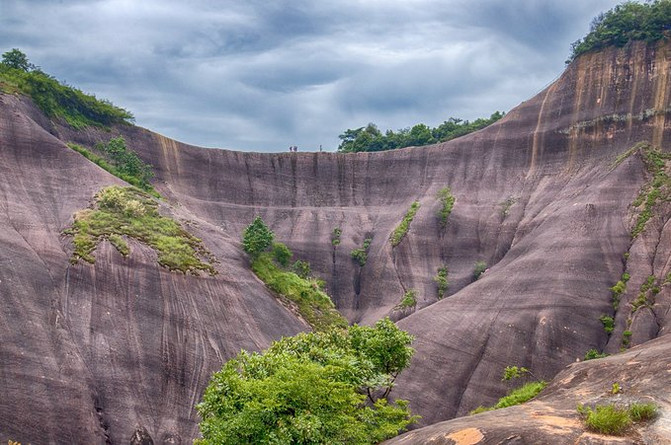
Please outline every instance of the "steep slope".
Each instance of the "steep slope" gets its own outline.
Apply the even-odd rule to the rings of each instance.
[[[156,440],[191,440],[196,433],[194,406],[211,372],[240,348],[259,349],[278,337],[307,327],[285,310],[249,271],[239,241],[241,231],[258,213],[293,251],[325,279],[338,307],[353,322],[370,323],[389,313],[416,337],[417,356],[396,390],[429,425],[495,400],[506,390],[499,377],[504,366],[516,363],[547,379],[591,348],[604,348],[609,340],[598,317],[612,313],[609,289],[624,272],[623,254],[631,250],[627,267],[633,283],[670,273],[669,209],[655,217],[631,247],[630,204],[648,177],[639,153],[612,168],[613,160],[642,139],[668,151],[671,134],[669,69],[671,48],[635,45],[582,56],[551,86],[485,130],[436,146],[366,154],[298,153],[259,154],[203,149],[182,144],[140,128],[122,125],[110,133],[91,129],[80,133],[47,121],[23,99],[0,95],[0,157],[3,230],[0,254],[1,331],[0,360],[0,391],[7,396],[0,408],[0,439],[58,443],[65,437],[72,443],[125,442],[138,430]],[[69,265],[70,240],[60,234],[77,210],[84,208],[99,188],[119,182],[66,147],[63,142],[73,141],[87,146],[120,133],[145,161],[155,165],[157,190],[166,198],[162,209],[186,222],[220,261],[216,278],[185,276],[158,268],[153,252],[136,243],[128,260],[106,244],[98,248],[96,265]],[[636,344],[665,333],[669,320],[669,285],[661,287],[654,305],[634,317]],[[393,248],[387,238],[416,199],[422,204],[403,242]],[[439,225],[437,192],[448,185],[457,199],[445,231]],[[442,265],[449,267],[450,295],[439,302],[433,277]],[[405,290],[418,290],[418,310],[394,311]],[[367,264],[361,267],[349,257],[365,238],[372,238]],[[619,348],[628,316],[621,311],[615,315],[618,327],[608,348]],[[483,277],[472,284],[473,263],[482,260],[490,267]],[[335,227],[342,229],[341,244],[334,248],[330,235]],[[625,294],[621,307],[636,294]]]

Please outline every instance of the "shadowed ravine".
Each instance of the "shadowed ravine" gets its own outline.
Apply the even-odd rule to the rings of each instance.
[[[477,406],[492,403],[508,389],[499,379],[505,365],[522,364],[547,381],[591,348],[618,352],[629,313],[628,305],[647,276],[665,277],[671,270],[670,203],[664,203],[632,245],[632,203],[647,178],[641,155],[634,154],[613,168],[614,159],[642,140],[668,151],[671,146],[671,47],[634,44],[622,50],[611,49],[579,57],[556,82],[488,128],[444,144],[377,153],[247,153],[191,147],[131,125],[114,128],[156,173],[154,185],[165,199],[161,210],[186,223],[219,260],[217,277],[187,276],[160,268],[153,250],[131,241],[132,254],[125,259],[107,242],[97,248],[95,264],[70,264],[71,239],[61,234],[77,211],[86,207],[99,188],[121,182],[67,147],[65,141],[89,146],[112,135],[101,130],[75,131],[48,121],[28,100],[0,94],[0,298],[0,395],[0,439],[36,443],[128,443],[139,428],[159,443],[190,443],[197,434],[197,416],[194,410],[211,373],[241,348],[258,350],[276,339],[308,328],[279,302],[251,272],[239,236],[256,215],[261,215],[278,237],[326,281],[337,306],[350,321],[369,324],[388,314],[400,319],[399,325],[416,336],[414,363],[400,378],[393,394],[407,399],[426,425],[463,415]],[[668,333],[671,286],[664,285],[651,308],[643,308],[631,318],[632,346]],[[415,199],[422,204],[404,240],[393,249],[388,237]],[[457,199],[445,230],[439,226],[437,191],[448,186]],[[624,294],[617,315],[612,311],[610,288],[624,272],[626,251],[631,291]],[[439,302],[433,276],[444,263],[449,269],[449,295]],[[392,311],[407,289],[417,289],[417,310],[400,313]],[[361,268],[349,256],[368,236],[373,238],[366,265]],[[616,328],[610,339],[598,318],[604,314],[615,314]],[[485,261],[490,269],[472,284],[475,261]],[[335,227],[342,229],[341,242],[334,250],[330,235]]]

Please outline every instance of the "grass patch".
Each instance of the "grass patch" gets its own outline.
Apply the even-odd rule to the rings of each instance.
[[[589,350],[588,350],[584,357],[584,361],[595,359],[604,358],[608,356],[608,354],[606,353],[601,353],[596,349],[591,349]]]
[[[103,189],[96,195],[94,207],[75,213],[73,226],[63,233],[73,236],[74,250],[71,261],[76,264],[80,259],[91,263],[95,262],[94,252],[100,241],[107,239],[123,256],[130,255],[130,249],[123,237],[133,238],[153,248],[158,253],[158,263],[171,270],[178,270],[184,273],[192,273],[196,274],[200,271],[205,271],[212,275],[216,274],[214,267],[215,258],[203,245],[201,240],[185,231],[175,220],[159,215],[158,204],[149,194],[133,187],[112,186]]]
[[[469,414],[471,415],[517,405],[527,402],[539,394],[547,385],[547,383],[543,381],[534,381],[526,384],[509,392],[507,395],[499,399],[498,403],[490,407],[481,406],[473,410]]]
[[[147,192],[155,197],[160,198],[160,196],[150,184],[149,179],[154,176],[150,165],[142,162],[132,150],[126,148],[124,142],[123,149],[129,153],[125,156],[130,159],[129,164],[137,164],[142,167],[138,169],[127,166],[124,169],[124,163],[118,163],[75,143],[68,143],[67,146],[73,150],[79,153],[89,160],[113,175],[125,181],[130,184]],[[116,138],[123,140],[122,138]]]
[[[437,192],[437,197],[441,204],[440,208],[437,215],[439,219],[441,227],[444,229],[447,225],[448,219],[450,215],[454,205],[456,198],[452,195],[449,187],[444,187]]]
[[[253,271],[270,289],[294,303],[305,320],[316,330],[324,330],[333,326],[347,326],[347,322],[335,308],[329,296],[321,289],[320,282],[313,278],[302,278],[294,272],[282,269],[273,260],[273,252],[261,252],[253,261],[251,266]]]
[[[577,410],[583,419],[587,428],[592,431],[602,434],[619,436],[624,435],[631,425],[635,422],[643,422],[653,420],[657,415],[658,410],[657,406],[651,403],[634,403],[627,407],[621,407],[611,403],[604,405],[597,405],[593,408],[588,406],[578,405]]]
[[[392,245],[392,247],[396,247],[403,239],[406,235],[410,227],[410,225],[420,207],[420,203],[418,201],[414,201],[411,205],[400,224],[396,227],[390,236],[389,240]]]

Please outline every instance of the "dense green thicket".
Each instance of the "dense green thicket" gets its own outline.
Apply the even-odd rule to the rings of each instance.
[[[159,264],[171,270],[178,270],[184,273],[197,273],[203,270],[214,276],[216,272],[213,266],[215,258],[203,245],[201,240],[187,232],[173,219],[159,215],[158,204],[149,194],[133,187],[112,186],[103,189],[95,196],[95,207],[75,213],[73,226],[64,233],[73,236],[74,251],[71,262],[75,263],[80,259],[91,263],[96,262],[93,253],[101,240],[106,239],[125,257],[131,252],[124,238],[133,238],[148,245],[157,252]]]
[[[431,128],[423,124],[418,124],[410,128],[402,129],[395,132],[388,129],[384,135],[375,124],[370,123],[365,127],[354,129],[349,129],[339,136],[342,141],[337,150],[341,152],[369,152],[389,150],[412,146],[422,146],[450,140],[470,133],[483,128],[501,119],[505,113],[497,111],[488,118],[479,118],[472,122],[456,118],[451,118],[435,128]]]
[[[636,40],[646,41],[650,43],[671,38],[671,0],[655,0],[644,4],[628,1],[594,18],[591,24],[589,33],[583,38],[573,43],[571,47],[571,53],[567,64],[582,54],[592,51],[596,51],[609,46],[622,47],[631,41]]]
[[[409,365],[414,350],[409,346],[413,337],[400,330],[388,318],[377,322],[374,328],[355,325],[346,329],[337,329],[316,333],[304,333],[277,341],[263,353],[248,353],[243,351],[224,365],[221,371],[214,374],[197,409],[202,418],[200,426],[203,437],[195,442],[199,444],[374,444],[394,436],[415,420],[404,401],[398,400],[393,404],[386,401],[397,375]]]
[[[110,101],[100,99],[60,82],[29,62],[26,56],[16,48],[3,54],[0,64],[0,91],[7,93],[21,93],[29,96],[38,107],[49,117],[61,119],[74,128],[79,129],[89,126],[101,126],[106,127],[113,124],[128,123],[133,122],[133,115],[128,111],[114,105]]]

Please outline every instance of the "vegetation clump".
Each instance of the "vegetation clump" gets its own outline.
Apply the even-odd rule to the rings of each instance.
[[[637,297],[632,303],[632,313],[636,311],[642,307],[651,307],[654,301],[652,297],[656,295],[660,292],[661,288],[656,284],[656,277],[650,274],[640,287],[639,293]]]
[[[604,327],[604,331],[608,334],[612,333],[614,329],[614,321],[613,317],[606,315],[602,315],[599,319]]]
[[[577,410],[589,430],[602,434],[619,436],[624,435],[631,425],[635,422],[643,422],[653,420],[657,415],[658,409],[656,405],[652,403],[634,403],[626,407],[621,407],[611,403],[593,407],[578,405]]]
[[[325,330],[334,326],[346,326],[347,322],[336,309],[331,299],[323,290],[323,281],[310,276],[310,266],[308,262],[300,260],[289,266],[293,254],[287,246],[281,243],[273,243],[274,234],[258,215],[251,224],[243,230],[243,248],[251,257],[251,269],[267,286],[281,297],[293,303],[303,318],[316,330]]]
[[[25,54],[16,48],[3,54],[0,66],[0,91],[7,93],[20,93],[29,96],[38,107],[50,118],[59,118],[75,129],[81,129],[88,126],[108,127],[114,124],[125,124],[133,122],[133,115],[125,109],[117,107],[108,101],[98,99],[75,88],[60,82],[29,62]]]
[[[334,248],[340,245],[341,240],[340,239],[342,234],[342,230],[340,228],[336,227],[332,232],[331,237],[331,241],[332,245]]]
[[[73,236],[74,250],[71,262],[75,263],[80,259],[92,263],[96,262],[93,253],[101,240],[106,239],[125,257],[131,252],[124,238],[133,238],[153,248],[158,253],[158,263],[171,270],[178,270],[184,273],[196,273],[204,270],[212,275],[217,274],[212,264],[215,260],[213,255],[203,246],[202,241],[186,231],[173,219],[160,215],[158,211],[158,203],[148,194],[134,187],[111,186],[103,189],[96,195],[94,207],[75,213],[73,226],[64,233]]]
[[[396,307],[398,309],[414,308],[417,304],[417,300],[416,296],[417,292],[413,289],[409,289],[409,290],[405,292],[400,302]]]
[[[437,283],[438,299],[442,299],[449,286],[448,277],[448,271],[447,266],[443,265],[443,266],[439,267],[436,274],[433,279]]]
[[[632,238],[635,238],[644,231],[647,223],[653,216],[654,208],[660,203],[671,200],[671,177],[667,163],[671,158],[671,153],[664,152],[658,148],[654,148],[648,144],[642,144],[639,149],[648,172],[652,177],[650,181],[644,186],[636,200],[632,204],[633,207],[639,209],[637,219],[631,234]]]
[[[524,403],[530,400],[540,393],[547,385],[547,383],[543,381],[534,381],[512,390],[505,396],[499,399],[499,400],[495,405],[488,407],[481,406],[471,411],[469,414],[473,415],[488,411],[509,407]]]
[[[392,245],[392,247],[396,247],[403,239],[407,233],[410,227],[410,225],[420,207],[419,201],[414,201],[411,205],[409,209],[404,216],[401,222],[394,230],[390,236],[389,240]]]
[[[444,142],[473,132],[489,126],[503,117],[505,113],[497,111],[488,118],[479,118],[472,122],[452,117],[437,127],[431,128],[424,124],[416,124],[411,128],[407,128],[396,131],[388,130],[383,134],[374,123],[370,123],[366,126],[355,129],[348,129],[339,136],[341,142],[337,150],[341,152],[373,152],[390,150],[413,146],[423,146],[440,142]]]
[[[584,361],[595,359],[604,358],[608,356],[608,354],[599,352],[597,349],[591,348],[593,349],[588,350],[585,355],[584,357]]]
[[[406,401],[400,400],[390,403],[387,398],[399,373],[408,366],[414,351],[410,346],[413,337],[400,330],[388,319],[378,321],[374,327],[353,326],[345,329],[333,329],[326,332],[303,333],[277,341],[261,353],[242,352],[226,363],[220,371],[214,374],[197,409],[202,419],[199,425],[203,438],[196,440],[197,444],[279,443],[284,444],[375,444],[398,434],[418,418],[411,415]]]
[[[610,46],[622,47],[631,41],[643,41],[651,43],[661,40],[668,40],[671,36],[671,0],[655,0],[643,4],[631,1],[626,2],[594,18],[591,24],[589,34],[571,45],[571,53],[567,63],[572,61],[582,54],[593,51],[597,51]]]
[[[372,238],[366,238],[363,242],[362,247],[354,249],[350,252],[352,259],[356,261],[360,267],[364,267],[367,262],[368,255],[368,251],[372,242]]]
[[[486,262],[482,261],[477,261],[474,266],[474,268],[472,276],[473,277],[473,281],[477,281],[486,271],[487,270],[487,266]]]
[[[112,138],[107,144],[101,143],[97,144],[94,148],[97,154],[86,148],[77,144],[71,143],[67,144],[70,148],[79,153],[105,170],[130,184],[147,192],[156,197],[161,197],[153,188],[149,182],[154,175],[151,165],[143,162],[135,152],[126,146],[126,142],[122,136],[117,138]]]
[[[449,187],[444,187],[437,192],[437,197],[441,204],[440,208],[437,215],[439,219],[441,227],[444,229],[447,225],[447,223],[455,202],[455,198],[451,191]]]

